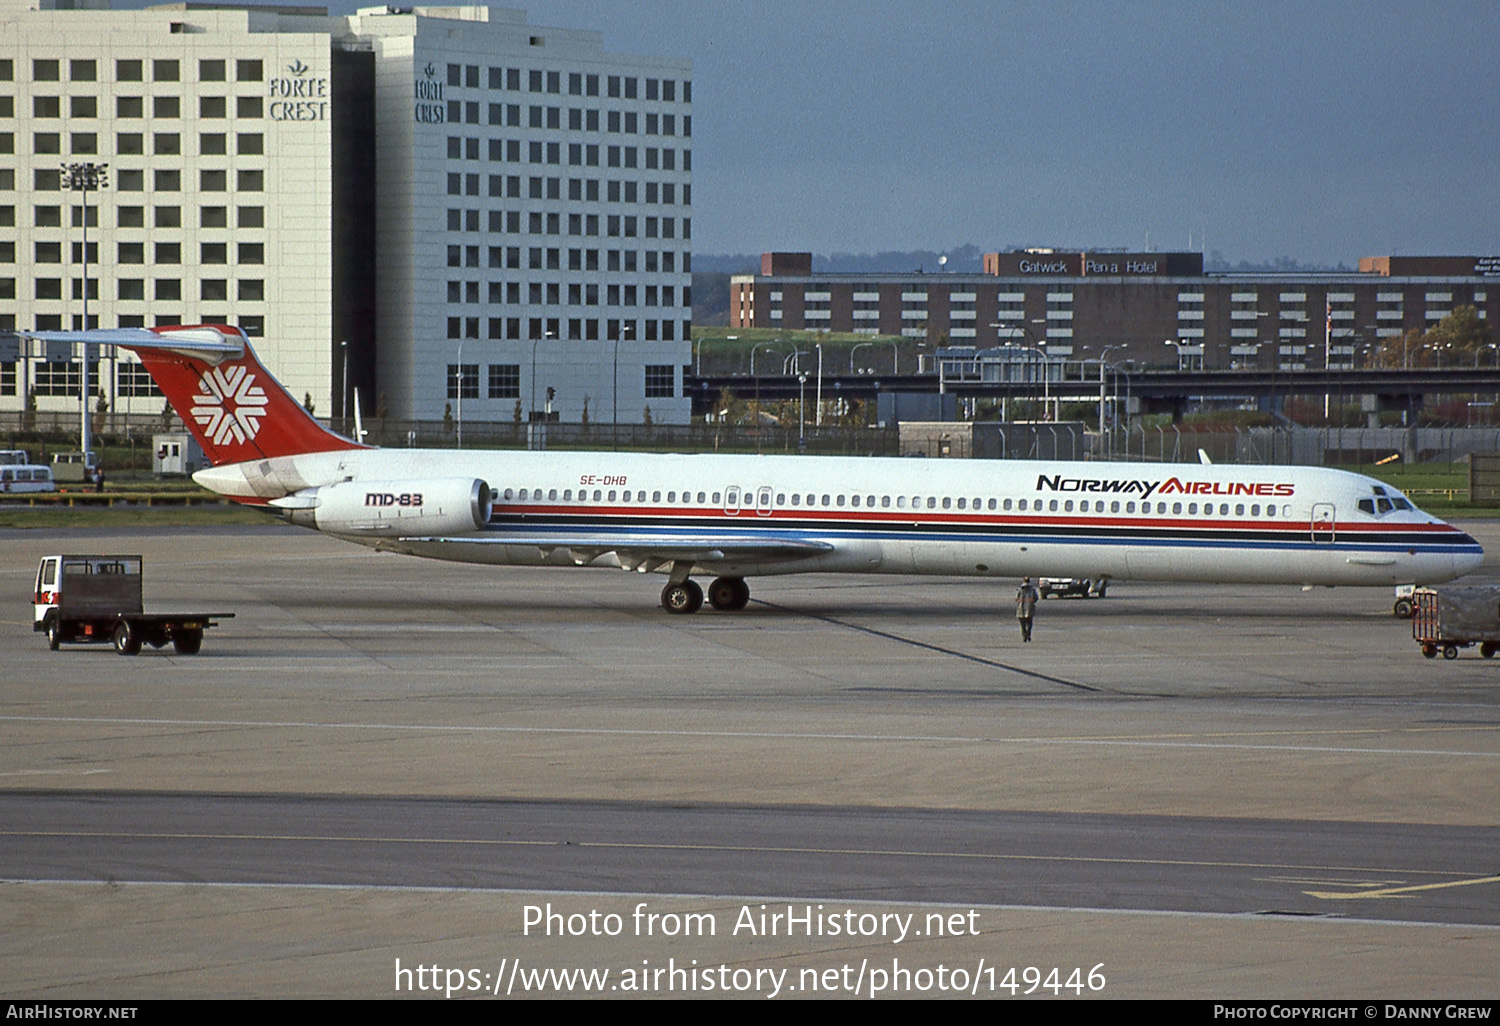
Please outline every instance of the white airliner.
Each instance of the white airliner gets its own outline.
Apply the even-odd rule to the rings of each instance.
[[[660,602],[669,613],[694,613],[705,597],[693,576],[713,577],[706,596],[716,610],[738,610],[748,604],[748,576],[816,572],[907,574],[1015,578],[1023,575],[1134,580],[1384,586],[1447,581],[1479,567],[1483,550],[1469,535],[1419,510],[1395,489],[1362,475],[1312,467],[720,455],[388,449],[366,447],[323,428],[264,370],[238,328],[196,327],[31,333],[37,338],[119,345],[135,351],[214,464],[193,477],[212,491],[350,541],[423,557],[486,564],[608,567],[668,574]]]

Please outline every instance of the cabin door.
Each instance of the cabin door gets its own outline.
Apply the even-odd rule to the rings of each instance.
[[[1335,539],[1335,506],[1330,503],[1317,503],[1312,507],[1311,528],[1311,538],[1314,543],[1332,543]]]

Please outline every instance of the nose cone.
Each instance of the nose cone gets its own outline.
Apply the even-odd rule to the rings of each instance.
[[[1459,537],[1460,544],[1465,545],[1465,551],[1455,553],[1453,557],[1453,568],[1455,577],[1459,577],[1477,570],[1484,563],[1484,554],[1482,549],[1472,537],[1462,533]]]

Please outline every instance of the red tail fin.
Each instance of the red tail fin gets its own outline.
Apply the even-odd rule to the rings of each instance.
[[[150,332],[155,338],[149,343],[126,341],[119,343],[135,351],[172,406],[214,465],[296,454],[365,448],[322,427],[262,366],[237,327],[217,326],[159,327]],[[211,338],[216,331],[224,341],[243,343],[243,354],[225,358],[194,351],[193,342]]]

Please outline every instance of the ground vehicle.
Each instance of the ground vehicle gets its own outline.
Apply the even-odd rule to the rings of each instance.
[[[135,655],[145,643],[159,648],[170,641],[178,654],[190,655],[199,652],[204,631],[234,613],[144,613],[142,595],[142,558],[137,555],[57,555],[42,557],[35,581],[33,631],[44,632],[53,651],[65,642],[111,642],[120,655]]]
[[[55,480],[67,483],[95,483],[99,472],[98,458],[96,452],[63,452],[54,454],[52,469]]]
[[[1417,586],[1410,584],[1398,585],[1395,589],[1395,599],[1393,607],[1393,615],[1400,619],[1410,619],[1415,613],[1415,602],[1412,596]]]
[[[1411,631],[1425,657],[1434,658],[1440,650],[1446,660],[1456,658],[1459,648],[1479,644],[1481,656],[1492,658],[1500,649],[1500,588],[1475,586],[1437,589],[1419,588],[1412,593],[1415,606]]]
[[[56,490],[51,468],[46,466],[21,463],[0,466],[0,494],[50,492]]]
[[[1109,581],[1104,578],[1052,578],[1044,577],[1038,579],[1038,590],[1042,598],[1057,597],[1101,598],[1106,596]]]

